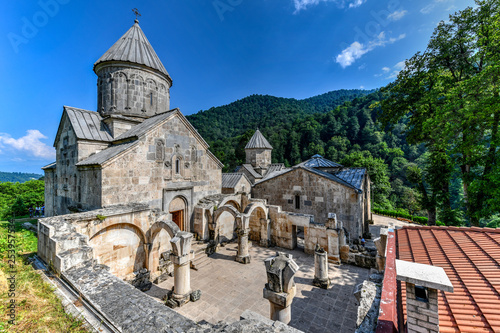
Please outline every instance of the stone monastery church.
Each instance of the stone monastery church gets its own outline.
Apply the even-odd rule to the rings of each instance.
[[[305,253],[313,253],[317,244],[327,250],[329,261],[340,262],[343,249],[349,251],[348,240],[357,239],[368,231],[370,217],[370,180],[364,168],[351,169],[316,155],[309,160],[287,169],[284,164],[271,164],[272,147],[258,129],[246,147],[246,162],[232,173],[222,174],[223,165],[210,151],[207,143],[178,109],[170,109],[170,90],[173,81],[136,20],[134,25],[106,52],[95,62],[93,69],[97,76],[98,111],[90,111],[68,106],[64,107],[54,145],[57,151],[56,162],[44,167],[46,219],[39,221],[39,256],[47,263],[52,263],[57,271],[63,272],[90,260],[108,266],[112,274],[121,279],[132,280],[136,271],[147,269],[152,281],[170,274],[170,255],[179,255],[188,265],[192,258],[189,251],[191,238],[217,249],[218,244],[238,239],[240,246],[236,260],[245,263],[250,260],[246,243],[251,240],[262,246],[278,246],[289,249],[295,249],[302,234]],[[189,297],[190,290],[188,286],[175,292],[180,299]]]

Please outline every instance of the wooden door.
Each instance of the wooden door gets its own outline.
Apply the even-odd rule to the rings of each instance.
[[[179,210],[179,211],[170,212],[172,215],[172,221],[177,224],[181,231],[184,231],[184,223],[183,219],[184,215],[184,211],[183,210]]]

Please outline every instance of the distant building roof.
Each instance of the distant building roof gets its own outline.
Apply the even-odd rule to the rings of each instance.
[[[239,173],[223,173],[222,176],[222,188],[235,188],[240,180],[242,179],[240,178],[244,178],[251,184],[250,179],[249,181],[245,174]]]
[[[297,166],[303,166],[313,168],[339,168],[343,166],[335,162],[329,160],[318,154],[315,155],[310,158],[312,159],[310,159],[298,164]]]
[[[343,168],[343,169],[335,173],[334,175],[350,184],[359,189],[362,189],[363,183],[364,178],[366,174],[366,169],[364,168]]]
[[[301,169],[305,170],[332,181],[336,182],[353,189],[358,192],[362,192],[362,189],[351,184],[331,173],[323,171],[313,168],[305,167],[300,164],[292,168],[284,168],[280,170],[272,172],[268,172],[263,179],[259,180],[256,184],[259,183],[259,184],[274,178],[278,177],[294,170]]]
[[[76,166],[102,165],[103,164],[117,155],[138,143],[137,139],[136,141],[129,142],[109,147],[95,154],[91,155],[87,158],[77,163]]]
[[[96,141],[100,141],[109,142],[113,140],[113,139],[106,126],[102,121],[100,114],[94,111],[90,111],[72,107],[64,106],[64,110],[68,117],[78,139],[82,139]]]
[[[243,164],[242,167],[248,171],[254,178],[258,178],[258,179],[262,178],[262,176],[254,170],[253,166],[250,164]],[[242,169],[240,168],[238,171],[239,171]]]
[[[271,145],[258,129],[256,131],[245,147],[245,149],[274,149]]]
[[[454,293],[438,291],[439,317],[439,332],[470,332],[474,331],[493,332],[500,332],[500,314],[498,308],[500,301],[500,230],[487,228],[427,227],[415,227],[411,226],[397,230],[397,251],[399,259],[414,262],[442,267],[452,283],[454,288]],[[403,312],[406,320],[406,289],[402,281]]]
[[[94,69],[98,64],[109,61],[121,61],[144,65],[151,68],[159,71],[170,78],[168,73],[151,45],[139,25],[137,19],[133,26],[107,51],[95,62]]]
[[[349,187],[354,189],[358,191],[358,192],[362,192],[362,188],[354,185],[338,177],[334,174],[316,169],[317,168],[311,168],[300,166],[301,167],[309,171],[318,175]]]
[[[274,164],[270,164],[272,165],[268,168],[267,174],[278,171],[280,171],[285,168],[285,165],[282,163],[278,163]]]

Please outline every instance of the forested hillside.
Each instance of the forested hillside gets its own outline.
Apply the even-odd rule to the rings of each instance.
[[[31,180],[38,179],[43,176],[40,174],[29,173],[13,172],[0,172],[0,183],[3,182],[18,182],[22,183]]]
[[[309,114],[313,114],[319,112],[327,112],[338,106],[359,96],[366,95],[372,91],[360,90],[339,90],[302,100],[298,100],[290,98],[282,98],[266,95],[253,95],[224,106],[211,108],[206,111],[201,111],[196,114],[188,116],[189,120],[200,132],[207,141],[212,142],[222,138],[231,138],[242,134],[248,129],[262,128],[276,125],[291,124],[295,120]]]
[[[422,163],[425,146],[409,145],[406,141],[404,120],[388,133],[383,130],[377,120],[380,109],[370,107],[382,99],[382,93],[356,90],[349,95],[344,89],[339,96],[338,91],[302,100],[298,100],[256,95],[251,96],[228,105],[211,109],[188,117],[203,137],[207,138],[213,152],[225,165],[225,172],[231,171],[238,165],[244,163],[245,157],[244,147],[258,127],[274,148],[272,154],[274,163],[282,162],[289,166],[309,158],[316,153],[347,166],[360,166],[368,168],[373,182],[372,192],[375,206],[387,209],[404,208],[412,213],[422,210],[417,201],[418,194],[406,178],[405,168],[413,163]]]
[[[22,216],[28,214],[29,207],[44,206],[44,180],[31,180],[23,183],[4,182],[0,184],[0,219],[6,219],[12,217],[13,215],[18,216]]]

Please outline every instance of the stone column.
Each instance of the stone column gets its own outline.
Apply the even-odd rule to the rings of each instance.
[[[380,231],[380,237],[376,238],[374,241],[377,251],[376,262],[378,271],[382,271],[385,270],[386,256],[386,254],[385,256],[387,240],[388,230],[387,228],[381,228]]]
[[[175,237],[170,240],[172,247],[173,254],[172,259],[174,266],[174,289],[172,297],[181,306],[189,300],[191,291],[190,282],[190,263],[193,258],[194,260],[194,251],[191,250],[191,243],[193,235],[188,232],[178,232]]]
[[[263,297],[269,300],[270,304],[270,316],[271,320],[278,321],[288,324],[291,320],[291,304],[296,293],[296,287],[293,278],[299,267],[292,259],[292,255],[281,252],[277,252],[276,257],[271,257],[265,260],[268,282],[263,290]]]
[[[314,252],[315,264],[315,274],[313,282],[313,285],[327,290],[330,285],[330,281],[328,275],[328,256],[326,251],[317,244]]]
[[[238,252],[235,260],[241,263],[246,264],[250,263],[249,247],[248,243],[249,235],[249,229],[241,229],[237,231],[238,239]]]
[[[241,263],[246,264],[250,263],[250,257],[248,249],[249,230],[250,232],[249,223],[249,217],[244,216],[242,217],[238,217],[236,221],[237,225],[238,245],[238,252],[235,260]]]

